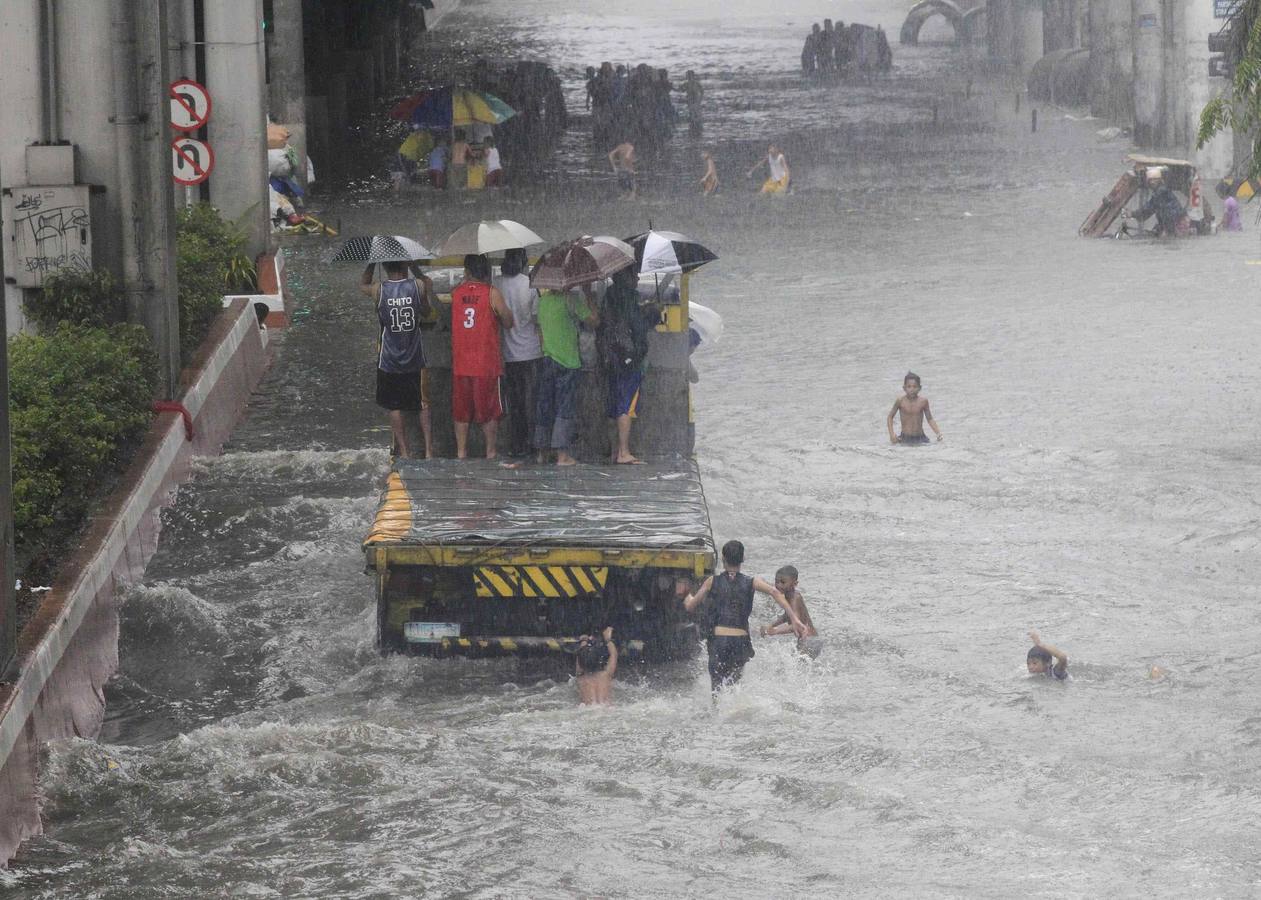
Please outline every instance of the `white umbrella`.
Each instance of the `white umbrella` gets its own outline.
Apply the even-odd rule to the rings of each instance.
[[[689,327],[697,332],[700,339],[698,348],[715,344],[719,341],[723,331],[723,321],[721,315],[709,308],[689,300],[688,307]]]
[[[543,239],[524,225],[511,220],[484,220],[476,223],[470,223],[460,227],[443,241],[436,250],[440,256],[460,256],[470,254],[491,254],[543,243]]]

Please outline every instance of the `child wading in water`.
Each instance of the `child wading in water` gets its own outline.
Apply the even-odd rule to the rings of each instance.
[[[780,568],[775,574],[775,586],[785,597],[805,627],[804,633],[797,641],[797,651],[816,659],[823,645],[805,604],[803,595],[797,588],[799,573],[795,567],[788,565]],[[763,637],[794,633],[794,629],[787,613],[783,613],[769,625],[761,627],[760,632]]]
[[[1066,653],[1051,645],[1044,643],[1036,631],[1030,631],[1028,635],[1034,646],[1030,648],[1027,654],[1027,669],[1030,674],[1041,675],[1059,680],[1064,680],[1068,678],[1068,657]]]
[[[919,395],[921,384],[919,376],[909,371],[904,378],[903,387],[905,395],[896,399],[887,417],[887,427],[891,443],[916,444],[925,444],[930,442],[922,429],[925,418],[939,441],[944,437],[932,414],[928,399]],[[894,415],[900,415],[901,434],[895,435],[893,428]]]
[[[580,637],[577,650],[575,668],[580,704],[608,704],[612,702],[612,683],[617,667],[618,651],[612,640],[613,629],[607,626],[599,636],[585,635]]]

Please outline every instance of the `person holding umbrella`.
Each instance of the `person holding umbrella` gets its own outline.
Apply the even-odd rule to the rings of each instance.
[[[451,316],[452,374],[452,415],[459,459],[467,458],[467,441],[470,423],[476,421],[482,426],[486,447],[486,458],[493,459],[497,454],[497,425],[503,414],[500,396],[500,378],[504,372],[500,344],[500,327],[512,329],[515,321],[499,290],[491,285],[491,264],[485,255],[469,254],[464,257],[464,282],[452,292]]]
[[[384,265],[386,281],[378,282],[373,279],[375,263],[368,263],[361,280],[361,291],[376,300],[378,320],[381,328],[377,375],[376,402],[389,412],[394,447],[401,458],[409,458],[411,454],[403,413],[417,411],[424,442],[425,459],[432,457],[432,445],[429,409],[421,387],[425,360],[421,342],[420,319],[435,309],[432,281],[415,262],[387,261]]]

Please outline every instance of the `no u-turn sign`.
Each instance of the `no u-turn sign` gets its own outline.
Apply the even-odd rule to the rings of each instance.
[[[214,166],[214,153],[206,142],[188,137],[181,137],[171,141],[174,180],[179,184],[189,186],[200,184],[208,178]]]

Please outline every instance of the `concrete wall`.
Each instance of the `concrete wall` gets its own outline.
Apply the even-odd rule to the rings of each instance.
[[[37,763],[41,745],[49,740],[96,736],[104,713],[104,685],[117,667],[118,590],[140,578],[157,545],[160,509],[187,475],[191,457],[217,453],[243,411],[269,360],[252,303],[240,299],[219,319],[187,373],[187,385],[180,398],[191,417],[194,434],[189,440],[181,415],[169,412],[158,415],[141,449],[116,491],[95,517],[87,534],[18,640],[18,680],[0,686],[0,863],[7,862],[22,840],[40,831]]]

